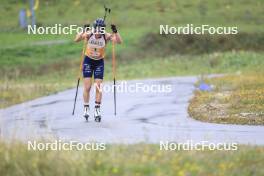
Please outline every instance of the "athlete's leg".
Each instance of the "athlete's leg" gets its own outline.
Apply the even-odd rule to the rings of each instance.
[[[89,104],[90,92],[91,87],[92,83],[92,79],[93,69],[92,61],[89,57],[85,56],[83,63],[83,74],[84,82],[83,80],[84,85],[84,89],[83,94],[84,104]]]
[[[96,61],[96,65],[94,71],[95,86],[96,88],[96,102],[100,104],[101,103],[102,95],[102,90],[101,92],[103,78],[104,76],[104,60],[102,59]]]
[[[101,112],[100,108],[102,97],[102,81],[104,80],[100,79],[95,79],[95,84],[96,94],[95,107],[94,114],[95,120],[96,122],[100,122],[101,120]]]
[[[99,104],[101,103],[102,97],[102,84],[103,80],[101,79],[95,79],[96,96],[95,101],[95,102]]]
[[[84,82],[84,87],[83,96],[84,104],[87,104],[88,106],[90,97],[90,92],[92,84],[92,78],[86,77],[88,78],[84,78],[83,84]]]
[[[83,80],[84,88],[83,94],[84,106],[84,115],[83,115],[86,119],[87,120],[90,115],[89,110],[89,106],[90,92],[92,84],[92,78],[93,68],[91,59],[86,56],[84,59],[83,66],[83,74],[84,82]]]
[[[101,120],[101,115],[100,108],[102,97],[102,84],[104,72],[104,60],[102,59],[97,61],[96,62],[96,66],[94,70],[95,87],[96,91],[95,109],[94,113],[95,121],[100,122]]]
[[[84,104],[84,111],[83,116],[86,120],[87,122],[88,120],[88,119],[90,116],[90,109],[89,105],[90,93],[92,82],[92,78],[84,78],[84,82],[83,80],[84,86],[83,96]]]

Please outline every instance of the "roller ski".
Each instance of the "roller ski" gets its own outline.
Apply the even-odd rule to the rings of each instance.
[[[101,122],[101,118],[100,105],[96,105],[95,108],[94,116],[95,120],[95,122]]]
[[[89,110],[90,112],[89,108],[90,107],[85,105],[84,108],[84,112],[83,116],[86,120],[88,123],[88,119],[90,115],[89,114]]]

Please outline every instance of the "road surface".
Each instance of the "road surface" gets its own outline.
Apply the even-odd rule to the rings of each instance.
[[[96,122],[91,117],[87,123],[82,116],[82,90],[80,90],[78,98],[75,116],[71,116],[75,89],[68,90],[49,96],[40,98],[4,109],[0,110],[0,114],[1,138],[8,140],[9,139],[31,140],[36,139],[60,139],[65,141],[76,140],[82,142],[88,142],[93,141],[111,143],[135,143],[139,142],[158,143],[161,141],[182,142],[190,141],[197,142],[205,141],[217,143],[222,142],[232,143],[264,145],[264,126],[229,125],[200,122],[189,117],[187,112],[188,102],[193,95],[194,87],[197,77],[172,77],[174,78],[153,79],[145,80],[129,81],[127,85],[134,85],[137,83],[143,83],[140,85],[171,85],[172,91],[163,93],[147,93],[141,90],[137,93],[119,92],[117,96],[117,116],[113,116],[113,94],[110,92],[104,92],[102,109],[103,117],[101,124]],[[91,100],[94,100],[94,96],[91,96]],[[95,107],[92,102],[91,107]]]

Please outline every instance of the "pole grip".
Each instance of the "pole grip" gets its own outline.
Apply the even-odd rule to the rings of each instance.
[[[115,49],[115,41],[112,41],[112,70],[113,74],[112,72],[113,76],[113,79],[117,78],[116,77],[116,64]]]

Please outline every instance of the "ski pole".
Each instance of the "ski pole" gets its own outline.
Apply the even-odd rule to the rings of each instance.
[[[106,7],[104,4],[104,6],[105,12],[103,20],[105,21],[107,14],[108,12],[110,14],[111,13],[111,9]]]
[[[116,116],[116,65],[115,50],[115,41],[112,41],[112,67],[113,75],[114,91],[114,113]]]
[[[79,71],[77,81],[76,91],[74,101],[74,103],[72,115],[74,115],[76,103],[78,92],[79,85],[81,76],[82,65],[85,51],[87,43],[87,41],[85,40],[83,45],[83,49],[81,54],[80,63]]]

